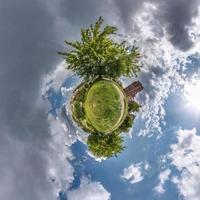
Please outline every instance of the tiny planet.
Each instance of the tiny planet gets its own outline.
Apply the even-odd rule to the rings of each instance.
[[[66,41],[64,42],[71,47],[71,50],[64,52],[59,52],[60,55],[64,56],[67,64],[67,68],[71,70],[83,79],[82,80],[81,84],[77,86],[73,92],[70,104],[72,117],[78,126],[88,133],[88,148],[94,156],[107,158],[109,157],[116,156],[124,150],[122,132],[128,132],[132,126],[137,112],[139,112],[141,106],[134,99],[135,95],[143,89],[142,85],[139,81],[135,81],[127,87],[125,89],[120,79],[121,75],[125,77],[137,76],[140,70],[141,66],[139,63],[140,54],[138,48],[134,46],[131,47],[124,41],[120,43],[114,41],[110,36],[117,34],[117,28],[113,26],[108,25],[102,28],[103,19],[101,16],[96,23],[87,29],[81,29],[81,41],[70,42]]]

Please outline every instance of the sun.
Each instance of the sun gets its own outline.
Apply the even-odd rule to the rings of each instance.
[[[189,83],[189,82],[185,84],[184,91],[184,95],[189,106],[192,107],[197,110],[200,111],[200,80],[196,81],[193,81],[195,82]]]

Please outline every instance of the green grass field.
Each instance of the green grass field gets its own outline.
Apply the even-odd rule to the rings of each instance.
[[[120,86],[112,81],[108,80],[102,80],[93,84],[91,88],[89,90],[86,96],[86,98],[84,104],[84,109],[86,116],[86,118],[97,131],[104,133],[108,133],[113,131],[118,128],[121,123],[123,120],[126,113],[126,109],[127,105],[124,94],[121,89]]]

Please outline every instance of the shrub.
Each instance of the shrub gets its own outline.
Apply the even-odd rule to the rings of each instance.
[[[83,110],[82,103],[80,102],[75,100],[73,103],[74,108],[73,111],[73,115],[74,115],[76,119],[84,119],[85,115],[85,114]]]
[[[113,133],[111,134],[93,133],[88,137],[87,145],[88,144],[89,151],[91,151],[95,156],[99,157],[103,157],[108,158],[114,156],[116,156],[124,150],[123,142],[123,138],[117,134]]]
[[[118,129],[118,131],[123,132],[128,132],[131,127],[132,127],[135,116],[128,114],[125,119],[124,121]]]
[[[134,101],[130,101],[128,104],[128,112],[139,112],[139,110],[141,106],[141,105]]]

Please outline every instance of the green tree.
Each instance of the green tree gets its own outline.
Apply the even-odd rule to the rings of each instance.
[[[141,105],[134,101],[129,101],[128,106],[128,112],[139,112],[139,110],[141,107]]]
[[[66,44],[72,47],[71,51],[67,52],[59,52],[59,54],[63,55],[66,60],[68,64],[67,68],[70,69],[80,76],[87,80],[92,79],[96,77],[107,77],[115,79],[119,78],[121,75],[128,76],[137,75],[140,69],[140,65],[138,64],[138,60],[140,56],[138,49],[134,46],[131,48],[127,46],[125,41],[118,43],[113,41],[110,37],[111,35],[115,35],[117,31],[117,27],[107,25],[102,30],[101,26],[104,20],[101,16],[93,27],[93,25],[86,29],[81,29],[81,41],[71,42],[65,41]]]
[[[132,127],[134,119],[135,119],[135,116],[128,114],[123,122],[118,129],[119,132],[128,132],[131,127]]]
[[[88,144],[89,151],[91,151],[95,156],[100,157],[104,157],[108,158],[113,156],[117,156],[117,154],[121,153],[124,149],[123,142],[123,138],[117,134],[116,133],[108,134],[96,133],[92,133],[88,138],[87,144]]]

